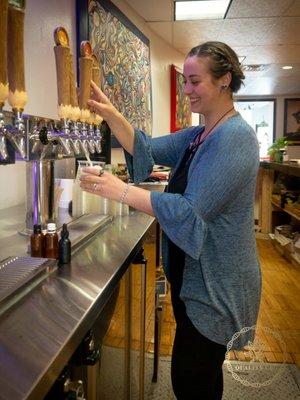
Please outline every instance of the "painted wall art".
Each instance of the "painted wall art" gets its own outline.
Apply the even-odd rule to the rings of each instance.
[[[143,34],[115,5],[108,0],[88,0],[88,34],[93,50],[99,61],[102,69],[102,89],[118,110],[126,117],[133,126],[143,130],[147,134],[151,135],[152,127],[151,80],[149,40]]]
[[[180,69],[174,65],[171,65],[170,71],[171,73],[171,108],[170,113],[171,117],[170,126],[171,132],[175,132],[181,129],[191,126],[191,115],[190,102],[188,97],[184,93],[183,77],[182,73]]]
[[[290,141],[300,142],[300,98],[292,98],[290,99],[285,99],[284,106],[284,136]]]

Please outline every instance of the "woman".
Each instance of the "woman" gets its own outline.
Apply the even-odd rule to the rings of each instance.
[[[141,211],[155,216],[161,225],[164,234],[163,247],[164,268],[171,285],[172,304],[177,325],[172,358],[172,384],[177,399],[221,399],[223,390],[222,366],[225,356],[227,344],[235,333],[256,323],[259,305],[261,284],[260,271],[256,253],[253,220],[253,207],[256,178],[259,162],[257,141],[253,130],[234,109],[232,94],[240,88],[244,76],[235,52],[226,44],[219,42],[207,42],[192,49],[184,62],[184,90],[190,101],[192,112],[204,114],[206,125],[185,129],[175,134],[152,139],[132,127],[96,86],[92,83],[92,98],[88,104],[105,119],[125,150],[129,172],[135,182],[141,182],[151,173],[154,163],[168,166],[174,169],[166,193],[152,192],[128,185],[108,173],[98,176],[94,169],[86,168],[90,175],[82,177],[82,188],[105,197],[123,202]],[[242,348],[252,337],[245,333],[233,341],[233,348]]]

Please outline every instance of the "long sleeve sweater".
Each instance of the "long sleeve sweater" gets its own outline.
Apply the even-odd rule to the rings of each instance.
[[[255,243],[253,210],[256,179],[259,164],[258,145],[255,134],[251,127],[237,114],[227,120],[214,131],[198,149],[190,165],[186,190],[183,195],[169,193],[151,192],[151,202],[154,213],[165,235],[186,253],[182,287],[180,295],[186,306],[187,314],[196,328],[206,337],[220,344],[227,345],[233,335],[243,328],[252,326],[256,323],[259,307],[261,288],[261,278]],[[154,163],[169,166],[176,170],[189,144],[199,132],[200,127],[192,127],[167,136],[152,139],[140,131],[135,130],[134,157],[125,152],[129,171],[135,183],[139,183],[146,179],[151,173]],[[253,330],[234,338],[233,348],[240,348],[252,338]],[[168,248],[163,237],[163,263],[167,278],[170,266],[168,262]]]

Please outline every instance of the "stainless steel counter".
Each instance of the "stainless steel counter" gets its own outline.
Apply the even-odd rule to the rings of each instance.
[[[155,219],[139,212],[125,217],[118,217],[89,239],[87,243],[79,248],[73,256],[71,265],[62,267],[56,270],[35,287],[14,306],[0,317],[0,399],[10,400],[27,399],[42,399],[47,392],[78,345],[101,311],[116,284],[127,268],[139,247],[145,234]],[[9,234],[23,228],[24,215],[21,208],[16,207],[7,212],[0,212],[0,259],[4,255],[21,255],[26,253],[28,238]]]

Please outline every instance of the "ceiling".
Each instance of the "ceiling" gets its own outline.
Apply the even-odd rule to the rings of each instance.
[[[265,71],[257,72],[246,72],[245,86],[239,91],[239,95],[246,96],[268,95],[272,96],[287,95],[300,95],[300,0],[232,0],[226,19],[187,21],[174,21],[174,0],[126,0],[129,5],[143,18],[148,26],[172,46],[184,55],[193,47],[204,41],[213,40],[223,41],[232,47],[240,57],[245,57],[243,64],[267,64]],[[283,65],[293,65],[293,70],[282,70]]]

